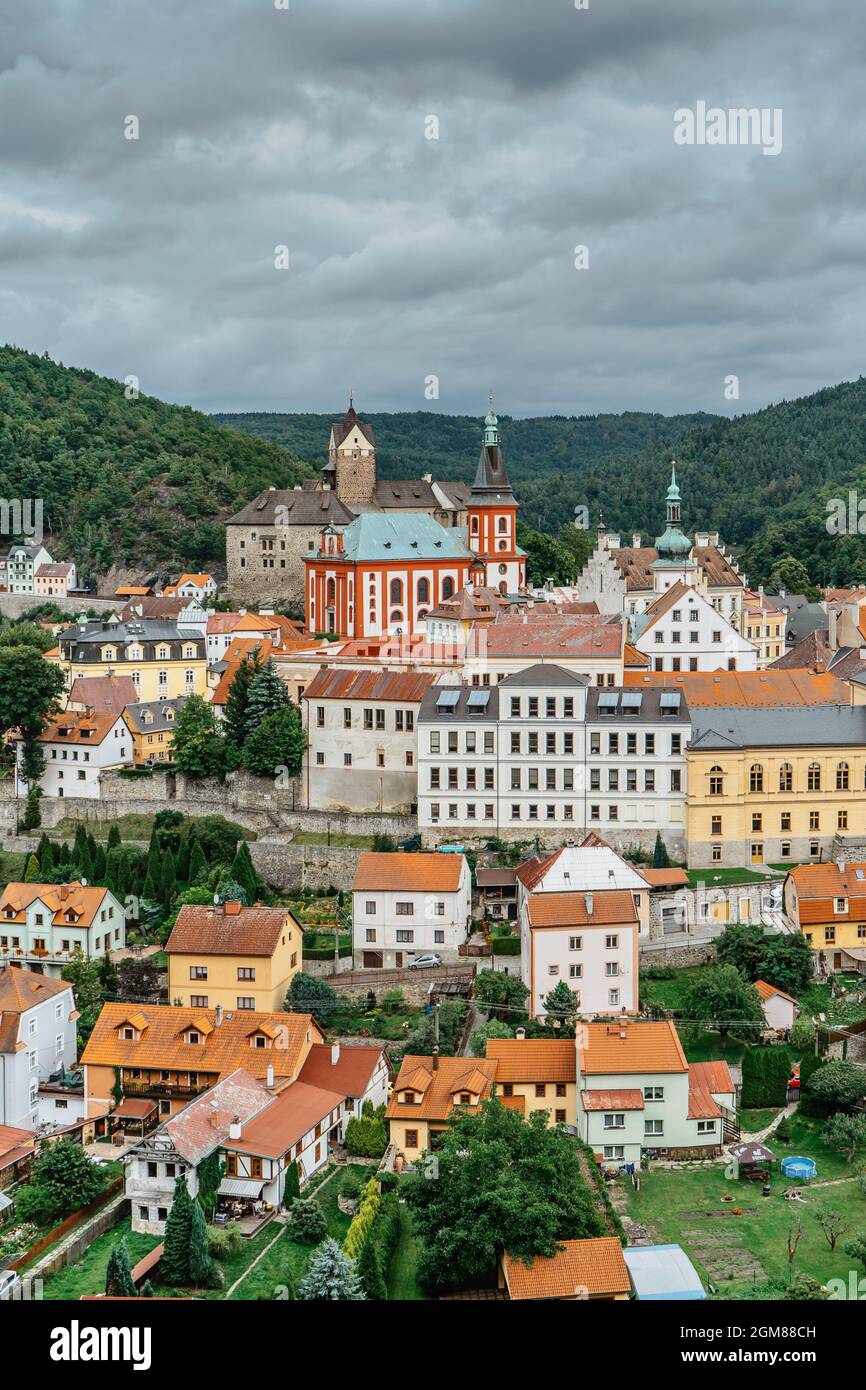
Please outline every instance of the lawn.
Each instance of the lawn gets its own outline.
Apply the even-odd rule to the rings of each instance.
[[[741,1109],[738,1116],[743,1133],[755,1133],[764,1129],[771,1123],[779,1113],[779,1109],[772,1108],[768,1109]]]
[[[128,813],[114,820],[103,821],[87,820],[80,822],[75,818],[70,816],[65,817],[48,832],[50,839],[71,842],[74,838],[78,824],[82,823],[86,831],[99,841],[106,841],[112,826],[116,825],[124,843],[132,841],[148,842],[153,829],[154,815],[143,813]],[[256,832],[241,828],[242,836],[248,840],[256,840]],[[185,820],[193,823],[200,818],[187,816]]]
[[[153,1249],[160,1239],[152,1235],[131,1233],[131,1220],[128,1216],[116,1226],[95,1238],[80,1261],[59,1271],[45,1283],[43,1296],[47,1300],[64,1300],[77,1301],[83,1293],[103,1293],[108,1261],[111,1251],[121,1238],[125,1239],[131,1266],[135,1264]]]
[[[388,1272],[387,1283],[389,1300],[400,1301],[415,1301],[424,1300],[425,1296],[417,1284],[416,1272],[420,1245],[413,1231],[411,1215],[406,1204],[401,1202],[401,1235]]]
[[[271,1299],[280,1285],[297,1285],[303,1277],[312,1248],[290,1240],[290,1228],[272,1221],[244,1244],[237,1254],[217,1262],[225,1277],[225,1287],[213,1290],[200,1289],[195,1297],[210,1300],[223,1300],[231,1287],[264,1251],[268,1252],[231,1296],[232,1300]],[[107,1263],[111,1249],[124,1236],[131,1264],[135,1264],[159,1242],[158,1236],[132,1234],[129,1217],[95,1239],[79,1262],[60,1271],[45,1284],[45,1299],[78,1299],[82,1293],[103,1293]],[[329,1234],[342,1243],[352,1219],[340,1211],[337,1204],[341,1179],[346,1169],[340,1168],[329,1181],[304,1190],[304,1195],[317,1195],[325,1215]],[[350,1164],[350,1168],[363,1182],[374,1171],[370,1166]],[[178,1296],[180,1291],[158,1284],[158,1273],[153,1282],[156,1295]],[[326,1175],[335,1171],[328,1168]]]
[[[348,834],[308,831],[301,831],[292,835],[292,843],[316,845],[328,845],[338,847],[347,847],[363,849],[372,849],[373,837],[362,835]]]
[[[699,886],[710,888],[717,885],[726,886],[744,885],[761,881],[782,882],[778,876],[763,870],[757,871],[745,868],[720,868],[715,865],[704,868],[686,870],[690,888],[695,888]]]
[[[728,1181],[721,1166],[711,1169],[654,1170],[643,1176],[639,1194],[625,1187],[629,1214],[646,1226],[655,1242],[680,1244],[693,1260],[704,1282],[710,1281],[722,1294],[731,1289],[747,1290],[750,1284],[789,1279],[787,1233],[799,1223],[802,1231],[793,1269],[807,1272],[823,1282],[832,1277],[847,1278],[854,1261],[841,1249],[848,1235],[842,1236],[836,1251],[832,1252],[816,1218],[823,1212],[840,1212],[851,1235],[866,1228],[866,1203],[855,1180],[842,1185],[803,1187],[805,1205],[787,1202],[782,1195],[788,1182],[774,1170],[771,1197],[763,1198],[759,1183]],[[731,1207],[739,1206],[742,1215],[734,1215]],[[734,1194],[734,1203],[722,1201]]]
[[[0,851],[0,872],[4,884],[8,882],[19,882],[23,880],[25,869],[25,861],[27,857],[23,852],[13,851]]]
[[[667,1010],[677,1011],[681,1008],[690,985],[706,970],[705,966],[677,968],[672,979],[650,979],[642,972],[640,976],[640,1001],[642,1005],[655,1004]]]
[[[686,1057],[689,1062],[709,1061],[722,1059],[731,1064],[741,1063],[745,1045],[729,1035],[726,1048],[722,1048],[720,1035],[716,1032],[694,1028],[683,1027],[678,1029]]]

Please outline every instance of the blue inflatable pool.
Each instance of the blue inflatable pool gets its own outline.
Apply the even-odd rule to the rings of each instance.
[[[816,1177],[816,1162],[810,1158],[802,1156],[791,1156],[783,1160],[781,1164],[781,1171],[785,1177],[807,1180]]]

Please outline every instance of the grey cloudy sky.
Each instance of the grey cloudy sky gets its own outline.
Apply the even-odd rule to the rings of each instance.
[[[741,411],[859,375],[866,355],[866,101],[866,9],[860,0],[594,0],[582,12],[569,0],[292,0],[286,12],[269,0],[41,0],[7,0],[0,11],[0,320],[4,340],[119,378],[134,372],[146,392],[211,410],[336,410],[353,384],[361,408],[482,412],[491,388],[502,411],[518,415],[628,409]],[[782,108],[784,149],[774,158],[751,146],[677,146],[673,112],[701,100],[712,106]],[[725,376],[740,376],[740,400],[733,405],[722,396]],[[274,269],[274,247],[290,247],[290,270]],[[124,118],[139,117],[140,139],[124,139]],[[589,269],[573,268],[577,244],[589,247]],[[438,403],[423,396],[429,375],[440,378]],[[439,118],[439,140],[424,138],[429,115]]]

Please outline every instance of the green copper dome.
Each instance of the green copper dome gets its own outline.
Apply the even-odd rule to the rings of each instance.
[[[666,527],[662,535],[656,538],[655,545],[660,562],[688,555],[692,547],[692,540],[681,530],[681,494],[675,478],[675,460],[672,464],[671,481],[666,494]]]

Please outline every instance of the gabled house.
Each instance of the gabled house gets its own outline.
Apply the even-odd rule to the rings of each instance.
[[[496,1060],[461,1057],[443,1057],[435,1054],[431,1057],[405,1055],[387,1109],[391,1141],[409,1162],[417,1161],[422,1152],[430,1149],[433,1137],[446,1129],[455,1111],[465,1108],[476,1114],[481,1104],[493,1094],[497,1065]]]
[[[503,1251],[499,1263],[499,1288],[505,1290],[510,1301],[621,1301],[630,1298],[631,1283],[620,1241],[615,1235],[584,1239],[569,1239],[558,1242],[559,1247],[553,1256],[535,1256],[528,1263]]]
[[[545,999],[561,981],[571,990],[580,1015],[638,1012],[638,942],[640,925],[634,894],[627,889],[528,893],[522,902],[520,916],[522,977],[529,990],[527,1005],[531,1018],[545,1018]]]
[[[353,884],[353,937],[356,962],[363,968],[400,968],[422,954],[436,953],[445,961],[457,961],[460,947],[466,940],[471,914],[471,875],[465,855],[453,853],[378,853],[367,850],[360,855]]]
[[[123,718],[131,736],[134,765],[140,765],[155,762],[171,762],[176,721],[182,709],[186,697],[179,697],[174,700],[157,700],[143,703],[133,702],[124,707]]]
[[[44,770],[37,783],[45,796],[96,799],[100,796],[101,774],[106,770],[131,765],[133,760],[132,737],[122,714],[111,709],[102,714],[88,709],[83,712],[67,710],[48,719],[38,739],[44,758]],[[23,776],[23,741],[17,742],[16,789],[19,795],[25,795],[30,786]]]
[[[71,984],[4,963],[0,968],[0,1125],[30,1131],[43,1124],[50,1128],[61,1127],[80,1117],[81,1108],[72,1097],[65,1097],[67,1105],[56,1106],[52,1100],[40,1101],[40,1086],[62,1069],[73,1066],[77,1057],[76,1023],[78,1016]]]
[[[760,997],[767,1026],[775,1030],[786,1032],[792,1027],[799,1011],[796,999],[784,991],[760,979],[754,983]]]
[[[488,1039],[486,1046],[486,1058],[496,1064],[495,1094],[509,1108],[516,1110],[525,1117],[534,1111],[548,1111],[550,1123],[575,1125],[576,1121],[576,1051],[573,1038],[526,1040],[522,1029],[518,1029],[516,1039]]]
[[[67,884],[8,883],[0,898],[0,962],[23,966],[29,970],[55,977],[60,977],[62,966],[68,963],[78,948],[90,959],[125,946],[125,909],[108,889],[84,885],[75,881]]]
[[[214,1008],[220,1004],[227,1010],[281,1011],[293,976],[303,968],[303,928],[287,909],[227,902],[213,905],[183,905],[166,945],[169,977],[168,990],[171,1002],[194,1008]]]
[[[188,1102],[241,1066],[258,1080],[284,1084],[296,1080],[314,1044],[323,1042],[321,1031],[310,1014],[242,1011],[143,1004],[107,1003],[103,1007],[80,1060],[84,1069],[87,1115],[93,1117],[107,1116],[115,1104],[118,1079],[123,1095],[152,1101],[160,1116],[171,1117]]]

